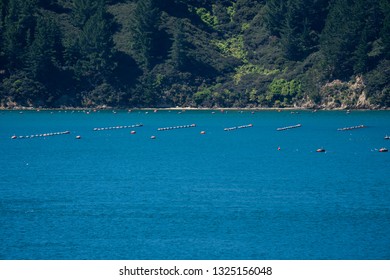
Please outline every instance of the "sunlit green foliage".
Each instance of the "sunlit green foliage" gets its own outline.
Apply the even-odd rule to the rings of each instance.
[[[202,21],[210,26],[215,27],[218,23],[218,18],[205,8],[201,7],[202,8],[197,8],[195,9],[197,14],[201,19]]]
[[[270,70],[260,66],[248,63],[236,68],[236,72],[233,77],[236,84],[240,82],[243,76],[252,74],[265,75],[274,75],[280,72],[278,69]]]
[[[245,62],[247,62],[247,52],[244,47],[244,41],[243,36],[238,36],[232,37],[226,40],[214,40],[213,42],[218,48],[223,55],[230,56],[234,57],[241,60]]]

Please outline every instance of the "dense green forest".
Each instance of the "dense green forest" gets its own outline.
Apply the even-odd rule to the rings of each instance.
[[[251,107],[362,108],[388,108],[390,104],[390,0],[219,0],[213,1],[197,0],[0,0],[0,108],[29,107],[182,107]]]

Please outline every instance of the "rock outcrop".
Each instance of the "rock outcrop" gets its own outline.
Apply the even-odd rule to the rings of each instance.
[[[318,107],[322,109],[372,109],[373,107],[369,100],[367,99],[366,90],[366,86],[362,76],[356,76],[354,80],[349,82],[344,82],[340,80],[335,80],[327,83],[321,88],[320,95],[321,99]]]

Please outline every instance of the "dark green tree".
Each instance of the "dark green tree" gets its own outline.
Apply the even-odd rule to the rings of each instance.
[[[58,25],[54,18],[50,16],[44,16],[42,15],[38,17],[37,24],[34,35],[34,39],[30,48],[28,63],[28,68],[33,78],[41,82],[50,83],[61,66],[61,60],[63,48],[61,41],[61,33]]]
[[[323,53],[325,59],[324,67],[330,78],[337,78],[348,79],[353,73],[353,54],[355,50],[355,47],[358,43],[357,39],[360,33],[359,27],[354,20],[355,19],[353,5],[352,1],[340,0],[336,0],[331,6],[321,38],[321,50]]]
[[[324,19],[320,17],[326,14],[328,0],[319,0],[310,2],[301,0],[291,0],[285,1],[275,0],[267,1],[265,18],[270,33],[281,38],[282,46],[286,57],[291,60],[301,60],[318,48],[319,33],[322,31]]]
[[[154,0],[137,0],[135,11],[131,20],[132,34],[131,43],[131,47],[133,51],[133,56],[140,66],[145,71],[150,71],[156,59],[156,55],[159,43],[156,39],[158,34],[158,25],[160,16],[160,12]]]
[[[7,10],[4,20],[4,31],[2,35],[3,39],[2,46],[8,69],[11,72],[25,67],[25,62],[28,55],[29,49],[33,40],[36,19],[35,18],[35,13],[37,9],[36,0],[9,0]]]
[[[4,19],[6,15],[7,11],[8,2],[10,1],[6,0],[3,0],[1,1],[0,2],[0,27],[3,28],[4,23]]]
[[[380,37],[380,31],[383,20],[383,15],[380,6],[379,0],[366,1],[362,0],[354,1],[353,13],[354,17],[352,24],[355,26],[356,32],[356,40],[357,44],[356,49],[353,54],[354,63],[353,68],[355,74],[362,74],[368,71],[377,65],[379,56],[375,45]]]
[[[369,11],[370,7],[375,0],[372,0],[370,4],[363,0],[356,0],[352,8],[353,17],[351,19],[350,24],[355,26],[356,32],[354,40],[356,40],[356,44],[355,49],[353,53],[353,66],[354,74],[358,73],[359,74],[364,73],[367,69],[368,58],[367,54],[369,49],[369,33],[373,30],[368,30],[370,27],[370,18]]]
[[[3,35],[5,26],[5,18],[7,10],[6,9],[8,2],[7,0],[2,0],[4,1],[0,1],[0,82],[2,77],[5,73],[5,54],[3,48],[4,48],[3,41],[4,43],[4,39]]]
[[[355,58],[353,69],[354,69],[354,73],[359,74],[361,74],[367,71],[368,61],[369,42],[368,41],[368,32],[369,32],[367,28],[364,28],[362,33],[360,39],[359,43],[354,53],[354,60]]]
[[[378,51],[371,52],[380,36],[379,31],[383,21],[383,13],[380,8],[379,0],[368,1],[362,0],[350,1],[336,0],[331,6],[324,30],[321,39],[321,50],[325,58],[325,66],[330,77],[336,78],[347,79],[354,74],[363,74],[376,65],[378,61],[378,55],[374,54]]]
[[[186,63],[186,46],[183,28],[183,24],[184,23],[179,20],[175,23],[175,28],[173,32],[173,40],[170,52],[170,58],[172,62],[172,63],[176,70],[183,70],[184,67]]]
[[[78,59],[75,61],[74,70],[78,79],[85,79],[88,83],[89,86],[94,87],[109,79],[115,66],[113,59],[114,45],[112,36],[110,19],[105,9],[104,0],[88,0],[94,9],[91,13],[91,9],[84,9],[83,5],[76,5],[73,7],[81,9],[77,11],[72,11],[79,16],[77,22],[80,26],[79,35],[75,43],[71,48],[71,52],[75,54]],[[79,0],[75,0],[75,3],[80,3],[85,4],[85,1]],[[85,14],[81,14],[84,10]]]
[[[285,52],[286,57],[292,60],[299,60],[307,56],[310,51],[311,44],[310,39],[310,24],[307,12],[307,5],[301,0],[288,0],[287,3],[287,11],[285,17],[284,22],[281,26],[280,35],[283,47]]]
[[[380,0],[380,6],[382,13],[384,16],[383,20],[383,24],[381,28],[381,33],[380,35],[382,40],[383,46],[383,52],[385,57],[389,59],[390,57],[390,2],[387,0]]]
[[[276,36],[280,36],[281,32],[281,28],[284,23],[285,17],[285,15],[287,11],[286,1],[282,0],[268,0],[266,6],[265,10],[266,8],[265,19],[269,30],[270,30],[271,34]]]
[[[83,28],[87,22],[92,16],[96,14],[97,10],[99,10],[101,5],[105,5],[103,4],[105,3],[99,0],[73,0],[72,19],[73,24],[79,28]]]

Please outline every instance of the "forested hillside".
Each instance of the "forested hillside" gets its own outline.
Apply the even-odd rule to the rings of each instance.
[[[386,108],[390,106],[390,0],[218,0],[214,1],[196,0],[0,0],[0,108],[27,107],[254,107],[361,108]]]

